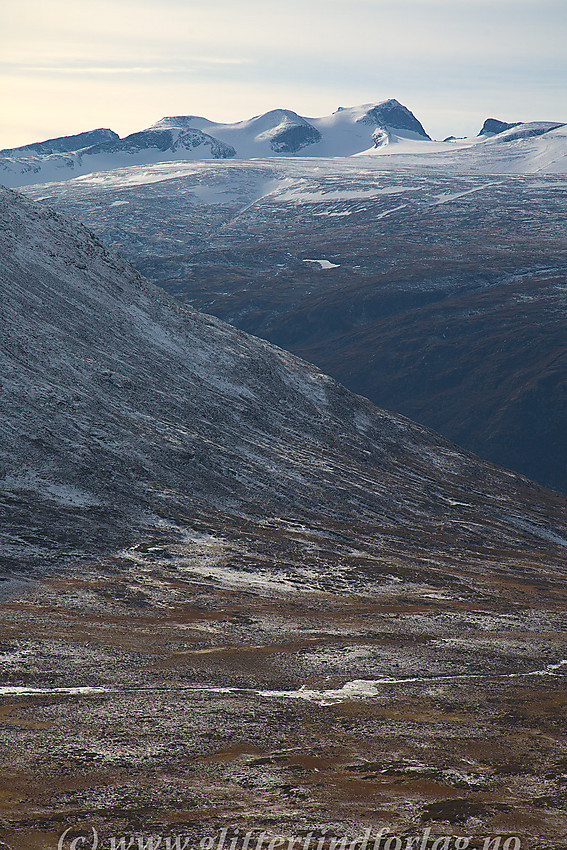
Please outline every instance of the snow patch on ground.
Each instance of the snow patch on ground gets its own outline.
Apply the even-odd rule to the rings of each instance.
[[[25,687],[21,686],[5,686],[0,688],[0,696],[13,696],[28,695],[30,696],[52,694],[71,695],[87,695],[108,693],[108,689],[104,687],[72,687],[66,688],[62,687],[56,688]]]
[[[435,200],[431,201],[429,205],[432,206],[436,206],[456,200],[466,196],[500,184],[501,181],[484,184],[462,192],[448,193],[444,193],[436,196]]]
[[[2,482],[3,487],[11,491],[33,491],[48,499],[73,507],[90,507],[99,506],[100,502],[93,494],[72,485],[48,481],[33,473],[29,472],[21,475],[7,475]]]
[[[276,573],[268,575],[261,572],[238,570],[216,564],[207,565],[196,563],[189,563],[185,564],[182,562],[177,564],[179,571],[193,574],[222,585],[239,589],[252,588],[265,591],[286,592],[297,591],[297,585],[291,582],[281,574]]]
[[[533,524],[526,520],[518,517],[508,517],[509,521],[518,527],[540,538],[559,545],[567,547],[567,539],[547,529],[542,528]]]
[[[376,221],[387,217],[393,213],[400,211],[408,206],[407,204],[403,204],[385,211],[381,213],[376,216]]]
[[[335,264],[326,259],[304,259],[303,262],[308,263],[312,263],[319,264],[322,269],[326,270],[340,267],[340,264]]]
[[[419,187],[400,185],[379,187],[379,185],[370,189],[349,189],[309,190],[299,185],[278,193],[274,199],[278,201],[293,201],[312,204],[357,200],[369,200],[380,195],[398,194],[415,190]]]

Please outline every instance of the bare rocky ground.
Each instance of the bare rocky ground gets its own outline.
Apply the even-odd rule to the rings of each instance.
[[[519,836],[522,848],[564,848],[567,769],[565,606],[564,563],[560,552],[539,571],[533,553],[464,578],[468,563],[431,562],[430,583],[399,554],[389,556],[390,578],[373,579],[377,562],[359,552],[349,567],[345,552],[331,550],[308,529],[271,523],[225,528],[225,535],[172,526],[111,558],[100,558],[28,584],[2,605],[0,720],[4,766],[0,791],[0,836],[11,850],[49,850],[67,828],[82,836],[96,827],[101,841],[122,835],[189,836],[195,841],[228,829],[233,838],[243,834],[349,836],[386,828],[399,837],[419,836],[428,826],[434,836],[471,836],[471,846],[482,847],[487,836]],[[360,589],[348,591],[355,563]],[[446,576],[442,584],[434,580],[437,568]],[[76,693],[70,688],[105,689]]]

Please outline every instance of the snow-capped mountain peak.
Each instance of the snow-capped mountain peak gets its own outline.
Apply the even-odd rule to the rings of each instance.
[[[398,101],[394,99],[390,99],[383,102],[368,107],[363,115],[357,119],[357,122],[363,124],[383,129],[402,130],[408,131],[414,133],[418,136],[422,136],[425,140],[430,140],[430,136],[425,131],[422,125],[408,108],[404,106]]]
[[[165,117],[146,129],[121,138],[110,130],[101,129],[0,152],[0,182],[11,187],[70,179],[77,176],[131,166],[145,166],[174,161],[236,158],[251,159],[298,156],[305,157],[345,157],[365,155],[403,156],[403,163],[417,166],[481,170],[489,172],[542,170],[551,165],[554,171],[563,170],[566,152],[564,138],[551,138],[535,150],[529,141],[541,135],[546,138],[565,125],[557,122],[508,123],[487,118],[479,135],[468,139],[450,137],[443,142],[432,141],[419,121],[408,108],[394,98],[352,107],[340,107],[330,115],[318,118],[304,117],[292,110],[279,108],[236,123],[216,122],[202,116],[182,115]],[[526,150],[514,150],[514,155],[494,152],[496,143],[513,141],[523,144]],[[458,164],[452,161],[457,150],[463,153]],[[472,164],[473,159],[486,160],[485,164]],[[472,147],[478,149],[472,156],[468,156]]]
[[[59,180],[93,172],[131,165],[142,165],[181,159],[220,159],[235,157],[243,159],[282,156],[350,156],[389,142],[400,136],[420,141],[430,139],[420,123],[407,108],[395,100],[389,100],[338,110],[333,115],[321,118],[306,118],[289,109],[274,109],[246,120],[233,123],[214,122],[204,117],[192,115],[165,117],[146,129],[121,139],[111,131],[101,130],[0,152],[0,182],[13,187],[39,182]]]

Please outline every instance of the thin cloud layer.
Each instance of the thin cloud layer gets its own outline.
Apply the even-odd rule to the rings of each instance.
[[[478,122],[491,113],[509,120],[564,119],[566,65],[564,45],[567,15],[565,4],[554,0],[373,0],[323,0],[276,2],[269,0],[245,0],[238,5],[226,0],[112,0],[24,0],[5,5],[0,14],[4,124],[0,146],[9,146],[104,124],[122,134],[144,127],[168,113],[201,113],[217,120],[237,120],[280,105],[308,115],[321,115],[344,105],[397,97],[414,110],[433,136],[478,132]]]

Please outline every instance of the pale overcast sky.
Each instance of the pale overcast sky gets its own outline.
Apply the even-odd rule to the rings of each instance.
[[[166,115],[195,114],[223,121],[237,121],[276,107],[293,109],[309,118],[329,114],[339,107],[396,98],[412,110],[433,137],[476,134],[486,116],[509,120],[567,120],[567,3],[563,0],[3,0],[0,12],[1,148],[99,127],[110,127],[121,135],[145,128]]]

